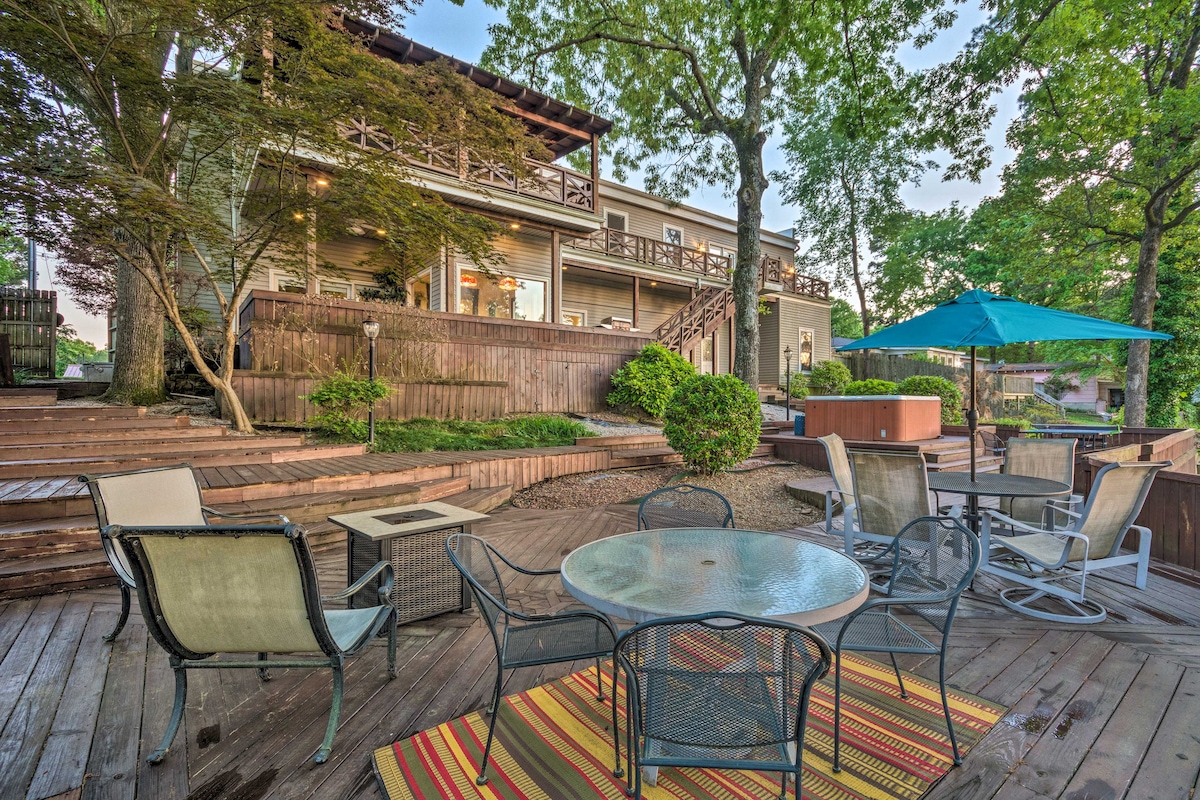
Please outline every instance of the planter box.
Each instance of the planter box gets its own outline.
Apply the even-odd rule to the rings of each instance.
[[[806,435],[814,438],[835,432],[844,439],[854,441],[875,441],[904,442],[938,438],[941,434],[941,400],[937,397],[904,396],[810,396],[806,398]]]

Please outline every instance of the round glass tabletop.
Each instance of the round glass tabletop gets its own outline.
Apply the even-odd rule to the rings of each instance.
[[[574,597],[603,612],[638,623],[662,617],[724,611],[780,619],[809,626],[839,618],[860,605],[868,594],[868,578],[862,567],[843,553],[796,538],[765,532],[730,529],[687,528],[640,531],[601,539],[576,549],[562,561],[562,583]]]

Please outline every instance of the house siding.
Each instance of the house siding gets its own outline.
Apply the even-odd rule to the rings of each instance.
[[[786,365],[783,350],[789,345],[793,351],[792,370],[798,371],[799,330],[803,328],[813,330],[813,364],[832,358],[829,304],[820,301],[795,299],[788,297],[779,297],[778,301],[771,305],[771,314],[760,318],[760,381],[765,384],[778,380],[782,382]]]

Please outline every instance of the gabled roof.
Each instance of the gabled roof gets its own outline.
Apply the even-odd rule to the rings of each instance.
[[[611,130],[613,122],[573,106],[420,44],[408,38],[355,18],[343,16],[341,21],[348,31],[366,37],[373,53],[401,64],[423,64],[443,58],[458,72],[478,84],[511,100],[518,116],[530,127],[531,132],[545,139],[548,147],[557,158],[589,145],[593,134],[599,136]]]

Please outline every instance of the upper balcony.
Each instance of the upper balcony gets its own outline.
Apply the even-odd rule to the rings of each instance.
[[[607,228],[603,228],[592,235],[579,237],[565,242],[570,247],[599,252],[627,260],[654,266],[729,281],[734,268],[733,259],[728,255],[718,255],[696,248],[687,247]],[[794,267],[773,256],[763,256],[760,267],[760,285],[797,295],[827,300],[829,296],[828,282],[809,276],[797,274]]]

